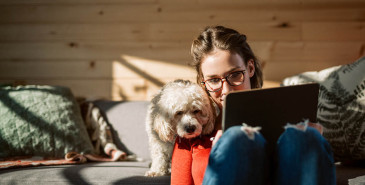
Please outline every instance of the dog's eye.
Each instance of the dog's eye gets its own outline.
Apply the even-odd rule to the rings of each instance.
[[[182,115],[183,113],[183,111],[180,111],[176,112],[176,115]]]
[[[193,114],[197,114],[201,111],[199,110],[195,110],[194,109]]]

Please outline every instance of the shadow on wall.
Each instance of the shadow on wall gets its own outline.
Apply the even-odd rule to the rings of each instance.
[[[174,62],[170,63],[165,61],[158,60],[154,60],[128,55],[122,54],[120,59],[113,62],[113,73],[112,75],[115,80],[113,84],[113,90],[114,94],[118,94],[122,97],[134,96],[136,98],[145,100],[150,98],[150,95],[154,94],[162,87],[168,82],[173,80],[180,79],[195,81],[196,77],[196,73],[193,67],[188,65],[188,62],[184,62],[185,64]]]
[[[162,87],[165,83],[161,81],[157,78],[146,72],[142,70],[136,66],[124,59],[123,59],[119,61],[120,64],[132,71],[141,77],[157,86]]]
[[[113,81],[113,86],[112,93],[112,97],[118,96],[118,99],[125,100],[129,100],[130,96],[134,95],[135,96],[137,95],[144,96],[144,100],[145,99],[148,88],[146,83],[145,82],[142,84],[138,83],[132,84],[126,84],[124,87],[122,83],[117,83],[118,81],[114,82]],[[119,66],[133,73],[133,75],[136,75],[135,80],[142,79],[147,82],[151,83],[156,86],[160,88],[160,87],[164,86],[165,83],[153,75],[147,72],[149,70],[147,69],[143,69],[140,67],[127,60],[122,57],[120,60],[116,61]],[[114,75],[119,76],[119,74],[113,74],[114,77]],[[117,69],[113,69],[114,72]],[[162,68],[161,71],[163,70]]]

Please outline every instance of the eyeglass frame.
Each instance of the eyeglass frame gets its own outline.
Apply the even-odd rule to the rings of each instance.
[[[243,84],[245,80],[245,75],[244,77],[246,70],[241,70],[243,71],[236,71],[232,72],[226,76],[221,78],[213,78],[206,80],[200,83],[203,85],[204,85],[205,89],[210,92],[217,92],[221,90],[223,86],[223,80],[224,78],[226,82],[231,86],[238,86]],[[227,78],[232,74],[237,72],[241,72],[243,76],[243,79],[241,83],[237,85],[232,85],[228,79]],[[212,79],[220,79],[221,81],[221,87],[216,90],[213,91],[208,89],[206,85],[207,83],[205,82]],[[209,84],[208,85],[209,87]]]

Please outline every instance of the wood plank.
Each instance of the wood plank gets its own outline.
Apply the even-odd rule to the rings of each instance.
[[[199,3],[216,3],[220,4],[224,3],[235,4],[250,4],[268,4],[272,5],[279,4],[297,4],[301,5],[306,4],[315,4],[334,3],[351,3],[364,2],[361,0],[304,0],[306,1],[300,0],[262,0],[258,1],[252,0],[245,1],[247,0],[227,0],[223,2],[224,1],[218,0],[198,0]],[[167,0],[162,0],[165,1],[169,1]]]
[[[109,79],[111,80],[101,79],[69,79],[65,80],[59,79],[29,79],[25,78],[23,79],[0,79],[0,85],[3,84],[40,85],[56,85],[69,87],[72,91],[75,96],[79,97],[83,97],[89,99],[101,99],[124,100],[149,100],[164,84],[168,82],[177,79],[175,78],[171,78],[161,79],[162,84],[156,84],[148,80],[141,78],[135,78],[129,79],[123,78]],[[195,81],[195,77],[190,78],[183,78]]]
[[[363,13],[365,10],[365,4],[360,5],[351,7],[341,6],[328,7],[328,6],[323,7],[317,6],[313,6],[297,8],[293,8],[285,10],[278,9],[273,18],[273,20],[284,21],[292,21],[315,22],[320,22],[318,21],[326,22],[349,21],[365,21],[365,14]],[[347,4],[348,5],[351,3]]]
[[[156,80],[160,79],[173,78],[188,78],[196,76],[195,70],[186,63],[177,64],[175,63],[168,63],[170,62],[152,60],[144,58],[132,56],[124,55],[121,60],[115,61],[113,66],[114,72],[113,78],[125,78],[124,71],[129,70],[133,72],[140,77],[145,78],[156,79]]]
[[[13,60],[14,61],[35,61],[40,60],[44,61],[57,60],[66,61],[70,60],[72,61],[77,60],[100,61],[120,60],[122,55],[135,56],[142,58],[184,65],[191,61],[190,50],[190,41],[184,43],[172,42],[158,42],[154,43],[144,42],[94,42],[71,42],[0,42],[0,60],[5,61]],[[274,42],[266,42],[262,41],[256,42],[248,42],[257,55],[266,59],[269,59]]]
[[[5,61],[13,60],[14,61],[35,61],[40,60],[45,61],[54,60],[69,61],[80,60],[97,61],[120,60],[122,55],[135,56],[151,60],[162,61],[166,63],[172,63],[184,65],[191,60],[190,51],[190,43],[179,43],[175,42],[171,43],[159,43],[127,42],[129,43],[123,42],[70,42],[69,43],[63,42],[17,42],[0,42],[0,60]],[[265,56],[269,56],[268,52],[270,52],[272,42],[249,42],[258,54],[265,53]]]
[[[206,24],[202,23],[195,24],[193,23],[183,22],[185,23],[134,23],[112,24],[106,24],[100,23],[96,24],[64,24],[60,23],[50,24],[0,24],[0,40],[5,41],[52,41],[75,40],[84,40],[123,41],[186,41],[191,41]]]
[[[232,2],[220,1],[216,3],[207,2],[207,4],[194,5],[194,4],[178,6],[174,5],[170,6],[161,6],[162,11],[160,15],[173,15],[174,18],[179,18],[174,21],[179,21],[194,18],[190,21],[197,21],[197,16],[201,21],[208,22],[221,22],[228,21],[251,22],[263,22],[272,21],[287,22],[310,21],[364,21],[365,17],[364,13],[365,9],[365,2],[357,3],[352,2],[340,3],[338,4],[333,2],[331,3],[308,3],[300,1],[296,2],[290,1],[283,3],[272,1],[263,4],[261,0],[254,3],[233,0]]]
[[[145,24],[139,23],[130,23],[121,25],[113,24],[20,24],[0,25],[0,41],[52,41],[75,40],[101,40],[105,41],[109,40],[114,41],[143,41],[167,41],[190,42],[207,25],[204,23],[150,23]],[[357,22],[341,22],[307,22],[290,24],[290,28],[280,29],[278,23],[273,22],[261,23],[249,23],[243,24],[234,22],[226,23],[227,26],[232,27],[246,34],[250,40],[276,40],[297,41],[301,40],[310,41],[352,41],[365,40],[365,21]]]
[[[32,79],[32,77],[27,77],[7,80],[7,79],[0,78],[0,83],[8,82],[12,82],[30,84],[53,85],[60,85],[69,87],[72,89],[76,96],[81,96],[89,98],[112,98],[116,100],[145,100],[150,98],[167,82],[177,78],[171,77],[160,78],[158,83],[148,78],[144,78],[139,76],[134,78],[124,78],[102,79]],[[318,62],[316,63],[312,61],[290,62],[272,61],[268,61],[264,69],[265,80],[274,81],[281,81],[283,78],[301,73],[307,71],[317,71],[337,65],[346,64],[346,62]],[[184,79],[195,81],[195,76],[185,77]],[[270,87],[274,84],[265,84],[265,87]]]
[[[4,61],[0,62],[0,79],[64,79],[112,79],[113,71],[113,65],[112,61],[88,61],[82,60],[84,61]],[[123,73],[127,76],[124,70]]]
[[[141,5],[132,5],[125,6],[124,4],[118,5],[104,5],[82,4],[69,5],[65,4],[56,4],[52,5],[6,5],[0,6],[0,22],[14,23],[25,22],[45,22],[52,23],[56,22],[60,23],[65,22],[69,22],[80,23],[85,21],[90,22],[112,22],[134,20],[142,20],[149,17],[156,19],[158,16],[158,5],[143,4]]]
[[[6,83],[50,85],[60,85],[70,87],[76,96],[85,97],[89,99],[104,98],[118,100],[149,100],[161,87],[164,84],[175,79],[176,78],[169,78],[159,79],[163,84],[157,84],[149,79],[137,78],[129,78],[99,79],[32,79],[26,78],[20,79],[0,79],[0,83]],[[346,63],[313,63],[312,61],[306,62],[300,62],[292,63],[276,61],[269,61],[264,69],[265,80],[268,80],[272,82],[264,85],[267,87],[275,87],[283,78],[298,74],[307,71],[318,71],[326,68]],[[184,78],[184,79],[188,79],[194,82],[196,77]],[[271,81],[275,81],[275,84]]]
[[[124,100],[147,100],[148,98],[146,93],[147,91],[151,94],[155,93],[159,90],[161,86],[157,86],[151,82],[149,86],[147,86],[148,80],[140,78],[133,79],[116,79],[112,80],[96,79],[82,79],[84,80],[74,79],[63,80],[55,79],[0,79],[0,84],[34,85],[53,85],[69,87],[73,93],[77,97],[81,97],[89,99],[101,99]],[[169,81],[173,79],[164,79],[164,83]],[[152,88],[151,91],[147,88]]]
[[[25,0],[27,1],[21,0],[13,0],[11,1],[0,1],[0,5],[25,5],[44,4],[48,5],[51,4],[68,4],[72,5],[79,4],[142,4],[155,3],[159,1],[157,0],[76,0],[78,1],[72,0],[54,0],[50,1],[46,0]]]
[[[190,53],[190,43],[166,42],[157,42],[153,43],[143,42],[79,42],[67,42],[34,42],[28,43],[0,42],[0,60],[12,61],[43,60],[88,60],[92,61],[105,60],[120,60],[122,55],[134,56],[151,60],[184,65],[191,60]],[[360,57],[363,51],[364,42],[359,41],[343,42],[323,42],[310,41],[306,42],[273,42],[273,44],[262,44],[262,53],[266,53],[266,58],[277,61],[306,61],[310,60],[321,61],[352,61]],[[255,45],[256,42],[249,42],[251,45]],[[260,50],[260,48],[255,47],[255,50]],[[264,42],[258,42],[256,43],[266,43]]]
[[[268,42],[262,41],[252,42],[248,41],[248,43],[250,46],[255,55],[256,55],[257,59],[261,61],[262,62],[264,62],[271,59],[271,55],[272,55],[273,48],[276,42],[272,41]]]
[[[12,84],[35,85],[55,85],[69,87],[73,93],[75,97],[84,97],[90,99],[111,99],[112,97],[111,98],[112,81],[110,80],[103,80],[97,79],[87,80],[77,80],[73,79],[67,80],[60,80],[54,79],[56,80],[39,79],[35,80],[29,79],[20,79],[16,80],[12,79],[1,79],[0,84]]]
[[[5,79],[0,79],[0,84],[34,85],[53,85],[69,87],[74,95],[76,97],[80,97],[85,98],[91,100],[99,99],[120,100],[147,100],[146,91],[146,81],[143,79],[128,79],[106,80],[74,80],[76,79],[68,80],[40,80],[42,79],[34,80],[25,79],[21,80]]]
[[[137,56],[154,60],[167,61],[171,62],[188,61],[190,60],[190,43],[166,42],[157,42],[153,43],[145,42],[122,42],[116,41],[100,42],[102,41],[94,42],[78,42],[71,41],[67,42],[4,42],[0,42],[0,60],[76,60],[119,60],[123,54],[124,55]]]
[[[207,4],[179,3],[174,3],[168,4],[92,4],[45,4],[23,5],[4,5],[0,6],[0,23],[98,23],[112,23],[141,22],[145,23],[152,22],[169,22],[184,21],[193,22],[200,21],[209,24],[215,24],[227,21],[254,22],[263,21],[344,21],[363,21],[365,18],[363,13],[365,8],[365,2],[359,3],[326,4],[321,6],[315,4],[307,7],[304,4],[292,5],[290,3],[273,5],[267,4],[262,4],[250,6],[249,3],[236,4],[232,3],[217,4],[211,3]]]
[[[0,41],[55,41],[74,40],[81,41],[85,40],[106,41],[131,41],[135,42],[156,41],[164,41],[191,42],[208,24],[205,22],[194,22],[194,23],[183,21],[185,22],[167,23],[160,22],[154,23],[142,23],[104,24],[100,23],[76,24],[64,24],[60,23],[46,24],[25,24],[21,23],[17,24],[0,24]],[[301,23],[297,23],[293,22],[284,24],[278,21],[262,22],[248,22],[248,23],[224,21],[222,25],[234,28],[241,32],[246,34],[250,40],[274,40],[297,41],[301,39]]]
[[[154,83],[153,83],[149,81],[147,81],[146,86],[147,86],[146,91],[146,100],[151,100],[156,93],[160,90],[162,86],[159,86]],[[163,79],[162,80],[164,84],[165,84],[169,82],[173,81],[177,78],[165,78]],[[189,80],[195,83],[196,81],[196,77],[191,77],[189,78],[184,78],[184,80]]]
[[[320,62],[335,61],[343,61],[347,62],[356,60],[361,56],[361,52],[363,49],[364,42],[360,41],[348,42],[325,42],[309,41],[307,42],[280,42],[274,43],[271,55],[269,60],[276,61],[284,61],[288,62],[303,61],[309,61],[313,60],[315,62],[322,61]]]
[[[163,78],[165,79],[161,79],[161,84],[157,84],[154,82],[147,79],[134,79],[130,80],[122,79],[114,79],[113,84],[112,96],[114,100],[151,100],[154,95],[160,90],[163,85],[176,79],[177,78]],[[183,78],[186,80],[190,80],[195,83],[195,77],[190,77],[192,78]]]
[[[151,60],[137,57],[127,56],[123,56],[123,60],[105,61],[29,61],[6,61],[0,62],[0,79],[64,79],[62,80],[71,79],[107,79],[111,80],[115,78],[131,79],[142,78],[140,79],[147,78],[159,80],[165,78],[188,78],[196,76],[195,70],[186,64],[185,65]]]
[[[354,62],[355,61],[333,61],[321,62],[319,61],[315,62],[310,60],[308,61],[294,61],[290,62],[276,61],[267,61],[267,62],[263,70],[265,80],[276,81],[277,81],[281,82],[284,78],[299,74],[304,72],[311,71],[319,71],[330,67],[347,64]]]
[[[278,81],[276,81],[264,80],[263,85],[262,89],[263,88],[267,88],[280,87],[280,84],[282,84]]]
[[[114,79],[112,83],[112,88],[111,95],[113,100],[146,100],[146,90],[147,92],[146,80],[142,79]]]
[[[255,4],[253,5],[267,4],[271,5],[280,4],[292,4],[296,5],[305,4],[312,4],[335,3],[349,3],[364,2],[361,0],[307,0],[303,2],[302,0],[259,0],[261,1],[253,0],[227,0],[223,2],[220,0],[183,0],[185,1],[177,0],[76,0],[78,1],[72,0],[55,0],[51,1],[45,0],[26,0],[28,1],[20,0],[13,0],[11,1],[0,1],[0,4],[4,5],[21,4],[19,5],[30,4],[123,4],[127,3],[128,4],[133,3],[131,4],[138,3],[153,3],[166,4],[187,3],[210,4],[214,3],[215,4],[246,4],[250,5]]]
[[[341,22],[307,22],[303,23],[303,40],[320,41],[365,41],[365,21],[357,22]]]
[[[170,71],[180,73],[181,76],[177,75],[161,75],[161,71],[169,71],[163,67],[164,65],[156,66],[155,67],[156,70],[150,70],[145,72],[148,74],[144,74],[141,68],[142,73],[135,70],[129,72],[132,73],[136,73],[133,76],[125,77],[127,75],[119,73],[111,78],[103,79],[105,78],[70,78],[66,79],[63,77],[40,77],[32,75],[14,76],[7,79],[11,79],[14,81],[21,81],[23,80],[32,82],[39,81],[41,82],[46,81],[75,81],[73,80],[81,81],[85,80],[96,81],[104,80],[105,81],[118,81],[143,80],[144,83],[148,83],[150,88],[154,89],[162,87],[167,81],[171,81],[178,78],[189,79],[195,82],[195,73],[193,72],[185,74],[181,68],[170,68]],[[351,63],[351,61],[333,61],[325,62],[303,61],[284,62],[280,61],[267,61],[264,67],[265,80],[279,81],[283,78],[303,72],[308,71],[316,71],[333,66]],[[120,71],[120,67],[113,66],[115,67],[114,71]],[[1,77],[0,80],[6,79],[6,77]],[[4,69],[7,70],[12,71],[12,69],[6,68]],[[127,85],[123,85],[124,88],[128,88]]]

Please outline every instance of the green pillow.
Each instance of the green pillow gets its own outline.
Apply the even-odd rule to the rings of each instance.
[[[320,89],[318,102],[317,118],[318,122],[324,126],[324,131],[323,136],[328,140],[332,147],[336,160],[342,161],[353,160],[365,160],[365,57],[363,57],[358,60],[350,64],[331,67],[318,72],[307,72],[284,79],[283,85],[292,85],[310,82],[316,82],[320,84]]]
[[[81,153],[93,154],[93,148],[81,116],[79,107],[69,88],[57,86],[44,86],[28,85],[30,86],[6,87],[0,87],[0,158],[19,156],[37,156],[63,158],[67,152],[73,151]]]

